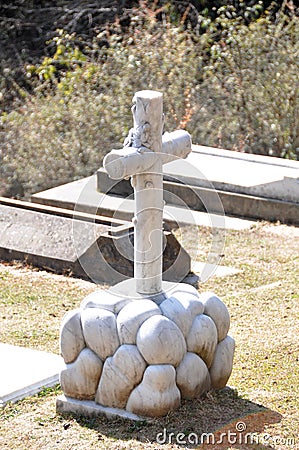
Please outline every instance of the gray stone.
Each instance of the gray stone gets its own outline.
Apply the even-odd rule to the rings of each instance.
[[[289,223],[299,223],[299,162],[264,156],[247,154],[202,146],[192,145],[192,152],[185,161],[178,160],[164,165],[164,189],[167,193],[166,202],[182,206],[183,203],[192,209],[201,210],[208,210],[216,192],[226,214],[238,215],[244,217],[258,218]],[[109,192],[127,196],[131,194],[130,185],[125,186],[123,181],[115,185],[102,168],[97,173],[97,184],[99,192]],[[219,212],[219,208],[212,211]]]
[[[66,395],[62,395],[57,398],[56,403],[56,409],[57,413],[67,415],[72,414],[78,416],[82,416],[90,418],[104,417],[108,419],[116,419],[120,418],[132,422],[146,422],[150,423],[152,419],[142,416],[131,413],[123,409],[117,408],[105,407],[94,402],[90,400],[79,400],[65,396]]]
[[[210,292],[202,293],[200,297],[204,305],[204,314],[212,318],[216,326],[218,335],[218,342],[222,341],[226,336],[228,332],[230,325],[230,316],[228,310],[226,306],[214,293]]]
[[[226,384],[231,374],[233,365],[233,359],[235,347],[235,340],[228,335],[225,339],[218,343],[212,365],[210,369],[211,385],[214,389],[221,389],[226,386]]]
[[[216,326],[212,319],[206,315],[202,314],[195,317],[191,329],[187,338],[187,348],[189,352],[195,353],[203,359],[209,369],[213,361],[218,339]]]
[[[141,326],[137,334],[137,346],[140,352],[148,364],[171,364],[175,367],[179,365],[183,358],[186,352],[186,343],[181,331],[174,322],[163,316],[155,315],[145,321]]]
[[[151,417],[159,417],[165,415],[169,412],[178,408],[180,404],[180,392],[176,385],[175,380],[176,373],[174,367],[170,365],[165,364],[163,365],[150,365],[145,371],[142,383],[135,388],[129,397],[126,408],[130,412]]]
[[[65,394],[70,397],[80,399],[94,399],[101,373],[103,364],[101,360],[94,352],[89,349],[85,348],[79,355],[75,362],[66,365],[60,374],[60,380],[61,386]]]
[[[84,338],[87,346],[97,354],[103,361],[108,357],[113,355],[118,348],[120,344],[118,336],[115,315],[109,311],[99,308],[90,308],[82,310],[81,317]]]
[[[200,396],[210,390],[211,382],[209,372],[207,367],[203,360],[197,355],[188,351],[181,363],[176,370],[176,381],[177,385],[180,390],[182,398],[187,399],[192,399]]]
[[[115,280],[115,282],[120,281],[130,275],[129,269],[133,270],[133,264],[128,253],[125,258],[125,249],[120,253],[113,243],[117,240],[118,244],[122,240],[127,243],[128,237],[132,232],[131,224],[101,217],[90,216],[85,214],[8,199],[0,199],[0,232],[1,236],[0,251],[0,257],[4,260],[23,260],[35,266],[51,270],[58,273],[70,273],[76,276],[98,282]],[[108,232],[111,227],[117,227],[127,225],[127,234],[112,237]]]
[[[258,155],[244,154],[237,152],[196,145],[192,145],[192,152],[185,161],[178,160],[166,164],[164,170],[164,183],[171,180],[190,185],[209,188],[212,184],[218,190],[269,198],[275,198],[295,202],[299,202],[299,192],[298,179],[299,163],[294,161]],[[100,192],[110,192],[114,194],[127,196],[132,194],[132,188],[128,182],[116,182],[110,179],[104,169],[100,168],[97,173],[97,187]]]
[[[60,352],[63,358],[65,363],[71,363],[76,360],[79,354],[85,347],[85,342],[82,329],[81,320],[81,311],[78,309],[71,311],[67,312],[62,321],[60,331]]]
[[[1,236],[0,249],[0,258],[6,261],[23,260],[34,266],[44,268],[59,273],[66,273],[98,283],[106,282],[112,284],[128,279],[133,276],[133,230],[132,223],[97,215],[97,207],[92,208],[93,214],[89,214],[77,211],[71,211],[55,207],[34,204],[0,197],[0,232]],[[163,279],[171,281],[181,282],[190,271],[190,257],[178,242],[170,231],[164,231],[166,245],[163,256]]]
[[[42,204],[63,208],[65,207],[95,214],[100,212],[103,216],[116,218],[122,220],[131,221],[134,215],[134,201],[132,197],[121,197],[114,195],[108,195],[96,191],[95,184],[95,174],[93,176],[50,189],[32,196],[32,201]],[[197,191],[192,204],[196,209],[191,209],[192,206],[185,203],[179,205],[168,203],[165,204],[163,221],[172,228],[176,228],[182,225],[193,225],[220,228],[226,228],[236,230],[251,228],[255,222],[226,214],[225,219],[222,211],[219,213],[213,212],[213,223],[211,223],[211,214],[207,214],[206,210],[198,198],[202,195],[202,191]],[[224,197],[233,214],[233,206],[237,207],[241,210],[244,199],[234,198],[237,194],[232,197],[232,193],[220,192],[216,193],[220,198]],[[177,189],[186,189],[182,185]],[[193,191],[193,187],[191,193],[187,190],[190,196]],[[84,192],[83,199],[81,193]],[[268,199],[263,199],[266,203]]]
[[[146,363],[135,345],[121,345],[112,358],[111,357],[107,358],[104,364],[100,381],[95,398],[96,402],[105,406],[121,408],[125,408],[129,396],[132,391],[141,381],[146,367]]]
[[[150,317],[154,315],[161,314],[160,310],[156,303],[151,300],[145,300],[141,299],[139,300],[135,300],[130,303],[123,308],[119,313],[117,317],[117,326],[119,338],[121,344],[136,344],[136,338],[138,330],[144,321]]]

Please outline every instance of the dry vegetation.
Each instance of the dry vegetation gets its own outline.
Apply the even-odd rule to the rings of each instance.
[[[13,16],[15,37],[9,27],[0,29],[0,39],[5,57],[0,63],[0,195],[20,197],[94,173],[100,166],[103,157],[108,150],[120,147],[132,123],[130,108],[132,97],[137,90],[150,89],[163,91],[166,118],[165,131],[183,127],[190,131],[194,143],[246,152],[297,159],[299,146],[299,86],[298,75],[299,17],[292,1],[276,2],[239,2],[215,1],[215,6],[210,8],[210,2],[147,1],[131,2],[112,3],[109,7],[100,8],[98,3],[80,2],[73,0],[68,8],[65,1],[60,0],[62,9],[52,8],[46,0],[41,8],[32,9],[27,19],[34,22],[39,34],[31,43],[25,25],[26,9],[22,0],[25,9],[22,20],[17,9],[10,10],[8,5],[2,8]],[[47,13],[54,22],[55,28],[49,28],[49,23],[38,24]],[[20,62],[20,77],[10,65],[11,60]],[[14,58],[8,57],[16,46],[18,51]],[[33,57],[35,44],[39,57]],[[1,34],[9,36],[1,40]]]
[[[1,413],[0,447],[4,449],[100,449],[165,449],[194,448],[198,445],[176,444],[173,437],[171,443],[157,443],[157,434],[166,429],[168,434],[181,432],[188,436],[193,433],[200,437],[202,433],[214,432],[216,442],[221,440],[221,433],[237,433],[237,442],[233,445],[234,434],[229,440],[227,434],[221,444],[205,445],[200,448],[221,449],[269,449],[287,450],[299,448],[299,393],[298,388],[299,366],[299,296],[298,272],[299,268],[299,237],[298,228],[260,223],[245,231],[226,231],[226,243],[221,264],[232,265],[240,270],[239,274],[223,278],[213,278],[201,286],[200,290],[212,290],[224,300],[231,314],[231,334],[237,342],[233,372],[229,382],[230,389],[210,393],[203,398],[193,401],[185,401],[180,409],[161,419],[150,422],[133,423],[102,418],[88,420],[83,417],[60,416],[55,414],[55,400],[60,391],[60,387],[44,390],[38,395],[7,406]],[[1,341],[9,343],[58,353],[58,338],[60,322],[65,312],[78,306],[85,295],[95,288],[92,284],[20,266],[10,266],[1,264],[0,270],[1,326]],[[213,237],[209,228],[201,228],[198,259],[204,261],[210,251]],[[194,230],[186,229],[184,246],[194,249]],[[256,443],[246,444],[245,437],[248,432],[255,433]],[[246,425],[246,431],[238,432],[240,421]]]

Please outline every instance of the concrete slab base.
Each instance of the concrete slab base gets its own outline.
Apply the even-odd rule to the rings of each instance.
[[[184,206],[193,210],[221,213],[225,211],[226,215],[255,219],[259,219],[298,225],[299,221],[299,162],[259,155],[245,154],[233,151],[197,145],[192,145],[192,151],[185,160],[179,159],[164,165],[164,199],[167,203]],[[118,195],[128,198],[132,195],[133,191],[128,180],[123,180],[116,182],[110,179],[104,169],[100,168],[97,173],[97,188],[99,192]]]
[[[7,402],[15,402],[29,396],[37,393],[44,388],[51,387],[59,382],[59,374],[64,364],[62,358],[57,355],[41,351],[0,343],[0,350],[1,365],[0,378],[0,407],[4,407]]]
[[[222,277],[232,276],[241,272],[240,270],[233,267],[219,265],[200,262],[195,262],[193,263],[192,264],[192,270],[195,274],[199,276],[199,281],[205,281],[207,274],[209,274],[209,276]]]
[[[91,214],[99,214],[121,220],[131,221],[134,215],[134,201],[132,197],[124,198],[114,195],[108,195],[101,193],[96,190],[96,175],[89,177],[60,186],[32,195],[32,202],[52,206],[74,210]],[[212,214],[176,205],[166,204],[164,208],[163,216],[163,220],[172,227],[187,225],[205,226],[216,228],[223,228],[235,230],[249,229],[256,221],[234,217],[227,215],[214,213]]]
[[[164,165],[163,169],[164,175],[164,182],[173,181],[196,187],[214,188],[216,190],[290,202],[299,203],[299,161],[289,160],[260,155],[242,153],[223,149],[197,145],[192,145],[192,151],[185,160],[178,159]],[[129,180],[123,180],[119,182],[110,179],[104,169],[100,168],[97,173],[98,177],[98,190],[105,193],[109,191],[126,197],[133,192]]]
[[[141,422],[147,421],[148,422],[152,420],[151,418],[140,416],[118,408],[105,407],[98,404],[93,401],[83,400],[78,400],[62,395],[57,398],[56,403],[56,409],[57,413],[64,414],[72,414],[80,416],[88,417],[92,418],[100,416],[104,416],[109,419],[120,418],[127,420],[138,422],[143,421]]]

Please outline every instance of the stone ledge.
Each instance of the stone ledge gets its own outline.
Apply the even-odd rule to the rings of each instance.
[[[122,409],[117,408],[105,407],[98,404],[93,401],[87,400],[78,400],[62,395],[57,398],[56,403],[56,411],[61,414],[71,414],[80,415],[91,418],[100,416],[104,416],[109,419],[120,418],[127,420],[138,422],[144,421],[149,422],[153,420],[147,417],[141,416],[134,414]]]
[[[35,394],[45,388],[51,387],[59,383],[59,374],[63,366],[63,359],[58,355],[28,348],[16,346],[0,343],[0,353],[3,364],[0,375],[0,408],[5,406],[9,402],[15,402],[24,398]]]

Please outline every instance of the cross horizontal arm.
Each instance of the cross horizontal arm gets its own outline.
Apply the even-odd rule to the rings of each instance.
[[[162,153],[156,153],[144,147],[139,149],[132,147],[125,147],[120,150],[113,150],[105,156],[103,163],[105,169],[111,178],[118,180],[142,173],[150,171],[150,168],[154,165],[158,158],[160,158],[163,165],[177,158],[186,158],[191,151],[191,138],[188,132],[181,130],[177,130],[173,132],[163,134],[162,139]]]
[[[145,148],[138,149],[134,147],[126,147],[120,150],[113,150],[104,157],[103,165],[108,174],[112,179],[119,180],[138,174],[146,172],[152,167],[159,157],[156,153]]]

